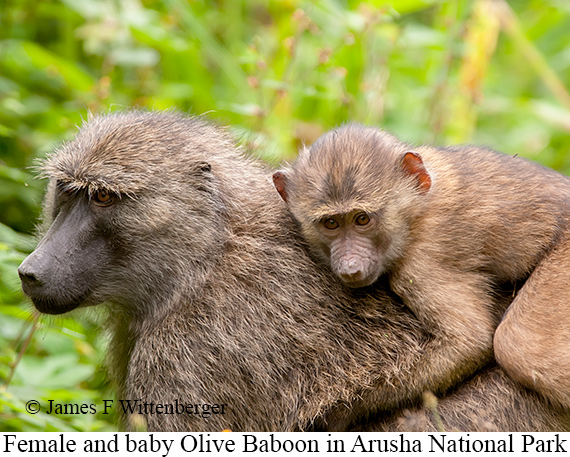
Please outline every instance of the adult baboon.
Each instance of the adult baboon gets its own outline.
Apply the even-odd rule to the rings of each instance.
[[[516,359],[524,369],[541,366],[549,373],[552,368],[559,377],[541,376],[541,383],[526,383],[569,407],[570,323],[566,313],[567,303],[555,297],[565,293],[565,283],[549,284],[554,263],[567,270],[570,264],[563,254],[570,254],[566,247],[555,261],[550,252],[569,231],[570,209],[570,179],[531,162],[478,147],[438,148],[424,145],[414,149],[382,130],[350,124],[327,133],[309,148],[303,150],[291,169],[274,174],[274,184],[300,225],[309,245],[331,268],[345,285],[355,288],[371,286],[382,275],[387,275],[391,287],[434,337],[427,345],[422,360],[415,367],[412,375],[418,388],[438,391],[456,383],[488,362],[492,356],[493,336],[502,314],[494,299],[497,289],[504,283],[525,280],[544,258],[541,280],[533,274],[515,299],[500,332],[502,344],[498,345],[498,359],[514,374],[518,370],[511,361]],[[532,321],[534,317],[520,312],[522,306],[533,307],[538,296],[542,296],[541,323],[559,321],[560,336],[557,340],[545,334],[553,327],[535,328],[537,339],[548,339],[548,343],[525,351],[508,332],[520,332],[519,324]],[[362,401],[362,410],[377,402],[386,403],[382,392]],[[392,401],[404,401],[410,392],[402,390]],[[552,350],[551,360],[543,358],[546,350]],[[363,414],[355,408],[349,414]]]
[[[269,174],[261,165],[243,156],[226,133],[199,118],[189,118],[173,113],[149,113],[133,111],[92,118],[73,139],[48,158],[42,168],[50,181],[45,202],[45,235],[35,251],[18,268],[24,290],[41,312],[57,314],[82,306],[107,303],[112,338],[109,356],[120,399],[138,400],[155,406],[142,411],[150,431],[309,430],[325,411],[341,410],[371,390],[417,390],[416,381],[408,376],[423,356],[423,349],[430,337],[399,301],[381,288],[373,293],[346,290],[325,268],[317,268],[308,255],[292,219],[271,186]],[[568,426],[569,417],[537,408],[536,415],[543,419],[537,429],[550,429],[552,419],[560,429]],[[522,416],[517,427],[524,430],[531,424]],[[164,413],[173,404],[174,414]]]
[[[444,398],[431,407],[412,408],[403,414],[395,414],[382,420],[370,422],[359,429],[367,431],[416,431],[420,432],[455,431],[488,432],[533,430],[568,431],[570,425],[567,421],[569,414],[562,409],[552,408],[544,399],[535,393],[521,388],[499,367],[491,367],[485,369],[464,383],[457,389],[447,393]],[[435,419],[434,408],[440,420]]]

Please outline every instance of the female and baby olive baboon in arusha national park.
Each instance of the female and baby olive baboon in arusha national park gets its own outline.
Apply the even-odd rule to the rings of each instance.
[[[433,341],[432,329],[410,311],[382,280],[371,289],[348,289],[327,266],[314,261],[296,224],[271,184],[271,171],[241,152],[229,134],[199,117],[188,117],[177,113],[128,111],[90,118],[72,141],[64,144],[44,161],[41,174],[49,179],[40,243],[18,269],[24,290],[41,313],[60,314],[77,308],[104,304],[111,336],[108,358],[119,399],[139,400],[156,408],[142,413],[148,431],[274,431],[335,430],[340,423],[347,430],[437,430],[430,411],[423,409],[417,393],[433,387],[417,374]],[[570,429],[570,414],[554,407],[537,394],[515,384],[500,368],[476,366],[437,403],[445,430],[561,431]],[[159,414],[158,404],[163,412],[174,405],[196,405],[190,414]],[[491,298],[498,308],[506,308],[511,299],[506,291]],[[378,401],[365,410],[359,405],[361,398],[374,398]],[[123,417],[124,428],[135,428],[129,417]],[[346,411],[354,409],[358,414],[347,422]]]

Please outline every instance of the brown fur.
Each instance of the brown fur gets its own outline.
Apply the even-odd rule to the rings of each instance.
[[[531,162],[478,147],[442,148],[423,146],[414,149],[384,131],[349,124],[324,135],[312,146],[302,151],[290,170],[279,171],[274,177],[277,190],[287,202],[312,250],[349,285],[363,283],[353,279],[364,270],[368,282],[387,272],[390,285],[433,335],[424,355],[412,372],[418,391],[403,389],[388,396],[382,389],[345,412],[348,423],[368,408],[405,401],[411,393],[420,395],[420,389],[441,391],[463,379],[491,360],[493,336],[503,310],[495,305],[494,295],[501,284],[526,279],[544,258],[543,279],[535,279],[532,292],[519,294],[503,324],[501,335],[511,332],[525,339],[530,333],[519,326],[534,318],[529,314],[521,317],[521,310],[532,306],[543,324],[557,318],[559,337],[549,339],[549,344],[533,349],[516,345],[514,336],[504,337],[498,348],[498,358],[518,380],[517,373],[539,364],[545,372],[558,374],[530,385],[551,398],[568,406],[568,382],[563,370],[570,363],[568,345],[569,331],[564,300],[552,301],[547,291],[551,269],[559,269],[561,283],[569,264],[562,257],[547,259],[551,250],[568,230],[570,186],[568,178]],[[365,213],[376,223],[369,228],[349,225],[354,215]],[[362,263],[356,273],[343,258]],[[563,294],[564,284],[559,283],[551,295]],[[552,349],[552,358],[545,363],[542,353]],[[535,329],[538,340],[548,338],[544,331]],[[555,367],[561,357],[561,368]],[[342,421],[334,426],[345,427]],[[554,314],[544,312],[548,307]]]
[[[570,321],[568,317],[570,310],[570,280],[569,275],[570,241],[566,236],[534,271],[517,295],[516,299],[506,313],[494,336],[494,347],[497,360],[512,377],[526,386],[541,392],[554,401],[566,407],[570,406]]]
[[[49,157],[43,167],[50,180],[45,209],[45,238],[19,268],[25,292],[46,312],[59,313],[74,307],[106,303],[112,335],[108,359],[120,398],[158,403],[226,404],[225,413],[204,418],[194,415],[144,415],[149,431],[233,431],[309,430],[327,410],[331,414],[380,389],[390,396],[403,390],[410,394],[421,388],[410,374],[421,360],[430,337],[387,287],[379,287],[372,293],[346,290],[327,269],[317,267],[308,254],[291,217],[271,186],[268,170],[240,153],[228,134],[199,118],[189,118],[173,113],[126,112],[93,118],[83,126],[76,138]],[[492,405],[518,422],[517,428],[549,429],[553,420],[561,427],[570,427],[570,419],[547,409],[536,409],[537,421],[517,414],[519,405],[498,402]],[[100,190],[114,193],[113,204],[101,206]],[[357,419],[367,422],[367,413]],[[462,415],[459,405],[453,414]]]

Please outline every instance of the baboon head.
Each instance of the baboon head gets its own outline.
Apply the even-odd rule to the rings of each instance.
[[[44,212],[44,234],[35,251],[26,258],[18,269],[25,294],[30,296],[36,308],[43,313],[60,314],[81,306],[95,305],[104,302],[121,307],[134,314],[153,312],[158,304],[177,294],[189,294],[198,287],[208,271],[212,259],[224,244],[224,203],[218,194],[220,184],[211,168],[227,166],[216,159],[220,148],[235,148],[233,142],[221,131],[198,118],[189,118],[173,113],[124,112],[90,119],[73,139],[49,156],[41,166],[43,175],[49,179]]]
[[[349,124],[325,134],[311,146],[302,150],[294,164],[289,169],[277,172],[273,176],[275,187],[300,225],[305,237],[317,255],[329,264],[335,274],[349,287],[362,287],[372,284],[399,258],[406,243],[411,221],[425,202],[424,196],[430,191],[431,179],[419,154],[408,150],[408,146],[389,134],[378,129]]]

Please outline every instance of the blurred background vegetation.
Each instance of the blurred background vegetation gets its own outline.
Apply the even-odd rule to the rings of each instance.
[[[31,165],[71,135],[89,112],[102,112],[134,106],[156,109],[176,108],[210,117],[230,126],[256,153],[273,165],[294,157],[299,144],[310,143],[324,131],[348,120],[382,126],[410,142],[442,144],[470,143],[485,144],[510,154],[525,156],[566,173],[570,173],[570,2],[563,0],[472,0],[458,1],[424,0],[375,1],[323,0],[309,2],[298,0],[2,0],[0,6],[0,430],[114,430],[114,418],[96,414],[60,416],[26,414],[24,406],[28,400],[97,404],[101,411],[101,398],[114,398],[105,381],[103,362],[105,343],[95,311],[76,312],[72,319],[66,317],[36,318],[20,291],[16,268],[35,244],[33,232],[38,219],[44,183],[35,178]]]

